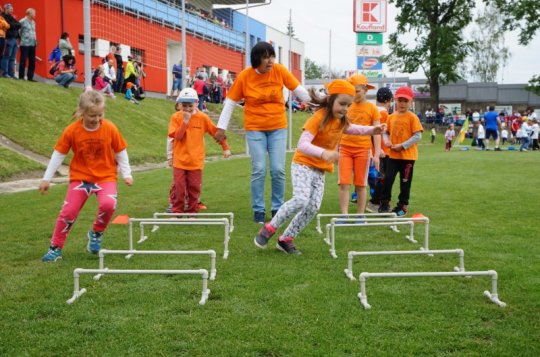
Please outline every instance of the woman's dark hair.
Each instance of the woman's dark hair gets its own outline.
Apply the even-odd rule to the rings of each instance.
[[[312,102],[321,105],[319,110],[323,109],[326,111],[325,115],[322,120],[319,129],[320,131],[324,129],[328,122],[333,118],[332,111],[333,106],[339,94],[335,94],[329,95],[323,97],[319,97],[316,93],[314,88],[312,86],[309,90],[310,97]],[[347,128],[350,123],[346,115],[344,115],[340,120],[340,129]]]
[[[251,64],[252,67],[255,68],[259,67],[264,57],[270,57],[275,56],[275,51],[272,45],[266,42],[262,41],[259,42],[252,48],[250,56]]]
[[[74,56],[70,54],[69,54],[62,56],[62,60],[67,66],[68,62],[70,65],[74,65],[76,61]],[[70,60],[72,60],[72,63],[69,63]]]
[[[70,36],[69,35],[67,32],[63,32],[60,37],[60,38],[65,40],[66,39]]]

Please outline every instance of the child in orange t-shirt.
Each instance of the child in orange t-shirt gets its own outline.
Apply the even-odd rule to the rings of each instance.
[[[341,139],[339,151],[340,155],[338,168],[339,170],[339,184],[340,188],[339,195],[341,214],[348,214],[348,205],[350,184],[354,184],[357,194],[357,213],[364,213],[367,197],[368,173],[371,161],[378,170],[381,141],[380,135],[373,137],[373,146],[372,143],[372,138],[368,136],[356,136],[344,134]],[[356,92],[353,103],[348,110],[347,117],[351,123],[359,125],[375,126],[380,124],[380,115],[378,110],[375,105],[366,99],[367,91],[375,88],[369,84],[366,76],[360,74],[351,76],[348,80],[355,88]],[[374,147],[374,156],[370,155]]]
[[[400,189],[399,200],[396,206],[392,211],[401,216],[407,214],[407,207],[409,203],[409,198],[413,175],[413,168],[418,156],[417,142],[421,140],[421,136],[423,128],[417,116],[409,110],[412,104],[414,96],[411,88],[406,86],[398,88],[395,94],[396,102],[396,112],[389,116],[387,124],[387,133],[383,136],[386,147],[390,148],[387,169],[385,176],[383,189],[381,195],[381,200],[379,212],[389,212],[392,188],[396,176],[399,171],[400,178]]]
[[[302,254],[293,243],[295,238],[307,225],[319,210],[323,196],[324,190],[325,172],[333,172],[333,165],[339,160],[339,154],[336,150],[343,133],[358,135],[367,135],[380,134],[383,129],[379,127],[355,125],[349,122],[346,115],[349,107],[352,103],[355,92],[354,86],[346,80],[334,80],[328,87],[329,96],[322,98],[317,97],[311,89],[312,101],[321,105],[322,109],[319,110],[305,123],[291,167],[293,187],[293,197],[282,205],[270,222],[264,224],[257,234],[254,240],[255,245],[260,248],[266,248],[269,240],[275,233],[278,228],[291,218],[293,218],[278,240],[276,248],[288,254]]]
[[[168,136],[173,139],[173,152],[172,156],[173,176],[173,193],[172,198],[173,202],[172,213],[196,213],[199,209],[198,205],[200,196],[202,179],[202,170],[204,165],[205,153],[204,134],[208,133],[215,138],[217,127],[205,113],[197,110],[198,100],[197,92],[191,88],[184,88],[179,95],[176,101],[182,104],[182,110],[174,114],[170,121]],[[228,158],[231,154],[226,140],[222,140],[220,144],[224,151],[224,157]],[[187,209],[186,206],[186,195],[187,197]]]
[[[71,149],[73,153],[69,173],[69,187],[60,213],[57,219],[49,250],[41,259],[45,262],[54,262],[62,258],[62,250],[68,234],[76,220],[80,211],[91,194],[96,194],[98,202],[98,213],[92,228],[87,235],[88,239],[87,250],[96,255],[101,248],[101,242],[103,234],[116,208],[117,200],[117,170],[119,169],[127,185],[131,186],[133,182],[129,160],[126,149],[127,144],[115,125],[110,121],[104,118],[104,98],[98,91],[90,90],[81,94],[74,117],[78,119],[68,126],[61,135],[57,142],[39,189],[42,194],[47,193],[51,179]]]

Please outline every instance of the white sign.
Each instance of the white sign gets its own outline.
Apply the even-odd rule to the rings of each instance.
[[[384,86],[388,88],[395,94],[396,90],[401,87],[404,86],[408,86],[408,83],[404,82],[393,82],[391,83],[385,83]]]
[[[386,32],[387,28],[387,0],[355,0],[354,5],[354,20],[353,31],[358,32]]]
[[[383,46],[375,46],[361,45],[357,45],[357,56],[360,57],[364,56],[369,57],[374,57],[372,56],[378,57],[383,55]]]

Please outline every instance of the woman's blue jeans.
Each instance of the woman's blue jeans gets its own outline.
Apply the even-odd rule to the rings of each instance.
[[[246,136],[250,153],[252,165],[251,180],[252,208],[254,212],[265,212],[265,206],[264,193],[266,173],[266,155],[268,152],[272,191],[271,200],[271,210],[274,211],[278,210],[284,202],[285,182],[285,164],[287,133],[287,129],[279,129],[270,131],[246,131]]]

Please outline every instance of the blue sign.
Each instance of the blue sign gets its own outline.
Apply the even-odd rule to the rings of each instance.
[[[379,57],[378,57],[361,56],[357,57],[357,69],[362,70],[382,70],[382,62]]]

